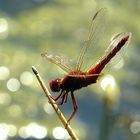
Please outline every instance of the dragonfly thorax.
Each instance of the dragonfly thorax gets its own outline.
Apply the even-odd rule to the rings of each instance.
[[[83,87],[87,86],[86,82],[85,84],[86,73],[82,72],[80,73],[76,73],[78,72],[74,71],[70,73],[62,79],[61,80],[60,85],[60,89],[64,90],[62,91],[68,91],[66,92],[73,91],[74,91]]]

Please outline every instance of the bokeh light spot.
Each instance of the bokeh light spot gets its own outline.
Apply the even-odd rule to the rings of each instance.
[[[116,84],[114,77],[111,75],[107,75],[102,79],[101,84],[101,88],[105,91],[109,88],[114,88]]]
[[[10,74],[10,72],[8,68],[4,66],[1,66],[0,69],[0,80],[4,80],[8,78]]]
[[[22,110],[20,106],[16,104],[12,105],[9,107],[9,113],[12,117],[16,117],[21,116]]]
[[[120,95],[119,89],[113,76],[111,75],[106,75],[102,80],[100,84],[102,89],[103,89],[104,93],[103,91],[104,94],[102,94],[104,98],[106,101],[108,107],[112,109],[114,109],[118,108],[119,103]]]
[[[17,134],[17,130],[16,126],[12,125],[13,124],[0,123],[0,140],[7,140],[8,136],[11,136],[12,137],[16,135]]]
[[[7,88],[12,92],[18,91],[20,88],[20,83],[17,79],[13,78],[12,78],[8,80],[7,84]]]
[[[3,39],[7,37],[8,35],[8,23],[6,19],[2,18],[0,18],[0,39]]]
[[[8,128],[6,124],[2,123],[0,125],[0,136],[1,140],[6,140],[8,136]]]
[[[53,130],[53,137],[57,139],[64,139],[66,136],[66,130],[64,128],[60,127],[55,127]]]
[[[33,137],[37,139],[42,139],[46,137],[47,135],[47,129],[44,127],[37,124],[33,122],[29,124],[29,125],[21,127],[19,130],[19,135],[23,138]]]
[[[131,132],[134,134],[136,134],[140,132],[140,122],[139,121],[135,121],[131,123],[130,128]]]
[[[32,84],[33,80],[33,76],[31,72],[26,71],[22,73],[20,77],[20,80],[23,85],[28,85]]]
[[[5,93],[0,93],[0,105],[9,105],[11,101],[11,96],[9,94]]]
[[[44,109],[47,114],[54,114],[54,110],[51,105],[50,106],[48,102],[44,105]]]
[[[10,124],[9,127],[9,132],[8,136],[12,137],[16,136],[17,132],[17,127],[14,125]]]
[[[26,127],[24,126],[20,128],[18,134],[19,132],[19,136],[23,138],[28,138],[29,136],[26,131]]]

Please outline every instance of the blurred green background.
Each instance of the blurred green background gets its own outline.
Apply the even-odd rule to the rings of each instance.
[[[75,92],[75,94],[79,107],[78,112],[72,121],[71,124],[73,128],[80,140],[140,140],[140,56],[139,58],[140,50],[140,0],[128,0],[124,1],[118,0],[114,1],[108,0],[105,1],[101,0],[34,0],[0,0],[0,140],[41,139],[65,139],[63,140],[70,139],[47,100],[43,92],[31,70],[32,65],[36,66],[47,85],[51,79],[58,77],[62,77],[64,73],[60,68],[41,58],[40,54],[46,51],[63,54],[69,58],[77,58],[80,48],[85,37],[84,32],[89,25],[91,19],[96,11],[102,7],[106,7],[108,10],[108,14],[107,29],[104,35],[104,39],[108,39],[116,33],[128,31],[132,32],[132,39],[130,43],[124,59],[122,59],[117,66],[114,66],[106,72],[103,78],[96,84]],[[67,118],[68,118],[73,110],[70,99],[64,106],[60,107]],[[103,45],[104,43],[99,37],[99,41]],[[105,51],[100,46],[98,50]]]

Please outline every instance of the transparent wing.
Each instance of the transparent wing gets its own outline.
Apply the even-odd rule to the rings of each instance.
[[[86,75],[82,74],[79,74],[75,75],[77,74],[73,75],[69,74],[66,76],[75,77],[84,77],[82,76],[92,77],[103,76],[105,74],[102,73],[100,74],[84,74]]]
[[[73,75],[69,74],[66,76],[77,78],[75,77],[79,78],[82,77],[80,78],[84,77],[85,79],[85,77],[98,79],[98,80],[104,76],[104,74],[103,73],[97,74],[89,74],[85,73],[87,74],[79,74],[75,75],[77,74]]]
[[[109,47],[107,48],[105,52],[106,54],[110,53],[111,50],[115,47],[116,47],[116,46],[124,37],[129,36],[129,39],[125,44],[121,50],[123,50],[123,51],[120,51],[124,53],[127,51],[124,52],[124,50],[125,50],[129,43],[131,38],[131,33],[129,32],[121,32],[123,33],[119,33],[115,35],[111,38]]]
[[[115,56],[116,57],[113,57],[107,66],[110,67],[111,65],[111,67],[116,65],[117,64],[123,59],[125,54],[126,54],[128,47],[127,47],[131,39],[131,33],[129,32],[121,32],[123,33],[119,33],[115,35],[111,38],[110,44],[107,48],[103,57],[101,57],[97,63],[101,63],[99,62],[101,61],[107,57],[109,53],[113,50],[113,48],[117,46],[117,45],[121,40],[127,36],[129,36],[129,39],[128,40],[121,49]]]
[[[72,71],[72,69],[69,65],[68,67],[68,64],[72,63],[72,60],[65,58],[63,57],[65,56],[59,55],[55,55],[50,53],[44,52],[46,53],[42,53],[41,56],[45,58],[51,62],[55,64],[65,71],[66,72],[68,73]]]
[[[117,34],[112,37],[111,40],[109,47],[106,49],[104,57],[105,56],[106,56],[112,51],[115,46],[116,48],[116,46],[124,37],[129,36],[129,38],[127,42],[125,44],[121,49],[117,55],[113,58],[112,57],[111,63],[115,63],[113,62],[118,63],[121,59],[122,58],[123,58],[127,51],[128,47],[127,47],[131,39],[131,33],[129,32],[123,32],[118,34]]]
[[[88,50],[91,46],[95,46],[96,42],[98,41],[98,37],[103,33],[105,25],[105,18],[107,13],[107,9],[105,8],[103,8],[101,9],[95,13],[94,17],[92,19],[89,30],[87,39],[86,40],[84,43],[84,45],[81,50],[79,57],[78,56],[76,67],[76,71],[80,71],[81,68],[84,62],[85,55]]]

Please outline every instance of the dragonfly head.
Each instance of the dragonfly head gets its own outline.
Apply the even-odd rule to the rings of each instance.
[[[60,80],[62,80],[58,78],[56,79],[51,81],[49,85],[50,85],[50,89],[54,92],[59,92],[60,90]]]

